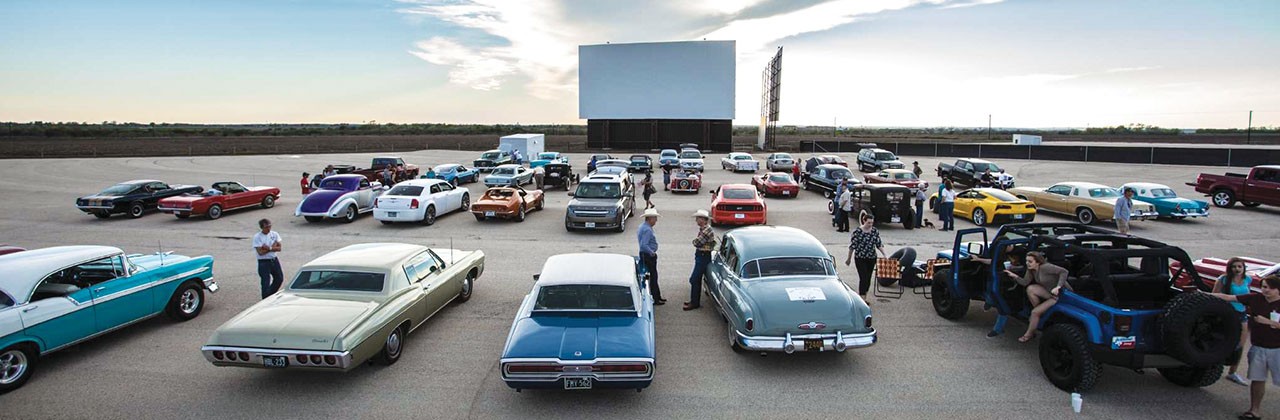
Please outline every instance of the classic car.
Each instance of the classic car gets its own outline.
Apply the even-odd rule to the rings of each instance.
[[[748,172],[754,172],[758,170],[760,166],[760,162],[754,159],[750,154],[738,152],[734,152],[721,159],[721,165],[723,170],[731,170],[735,172],[741,171]]]
[[[492,169],[489,175],[485,177],[483,182],[486,187],[509,186],[515,186],[527,184],[533,182],[533,171],[516,164],[505,164]]]
[[[558,152],[542,152],[537,155],[536,158],[529,162],[529,166],[531,169],[551,163],[569,163],[568,157]]]
[[[401,182],[385,193],[375,198],[373,214],[375,219],[385,224],[396,222],[421,222],[427,225],[434,224],[438,215],[458,211],[467,211],[470,205],[469,190],[465,188],[458,188],[445,181],[437,179],[415,179]]]
[[[579,175],[574,173],[571,165],[566,163],[549,163],[543,167],[545,172],[544,183],[544,188],[549,189],[552,187],[563,186],[565,191],[568,191],[572,184],[577,182]]]
[[[1021,199],[1006,191],[996,188],[975,188],[958,193],[955,199],[953,215],[972,220],[975,225],[980,226],[1013,222],[1018,223],[1029,223],[1035,219],[1036,211],[1036,205],[1028,200]],[[937,192],[929,196],[929,205],[936,213]]]
[[[829,154],[827,155],[821,155],[816,157],[823,163],[821,164],[832,164],[842,166],[847,168],[849,164],[840,157],[841,156]]]
[[[866,183],[887,183],[901,185],[912,189],[913,191],[919,188],[924,182],[917,177],[912,171],[901,169],[889,169],[865,175],[864,179]]]
[[[159,200],[184,194],[202,192],[203,188],[196,185],[170,185],[160,181],[152,180],[132,180],[113,185],[96,194],[79,198],[75,201],[77,208],[86,213],[105,219],[116,213],[126,213],[132,218],[139,218],[143,216],[146,210],[156,208]]]
[[[1037,206],[1036,210],[1075,216],[1079,223],[1090,224],[1099,219],[1106,220],[1113,220],[1115,202],[1123,196],[1114,188],[1099,184],[1084,182],[1062,182],[1048,188],[1018,187],[1007,191],[1020,199],[1029,200]],[[1132,220],[1144,220],[1157,217],[1157,213],[1153,205],[1134,200],[1131,215]]]
[[[752,183],[762,195],[767,196],[771,195],[775,196],[792,197],[796,197],[800,188],[799,184],[793,179],[789,173],[779,172],[770,172],[752,177]]]
[[[860,183],[851,186],[853,194],[853,214],[858,214],[864,211],[872,215],[875,223],[901,223],[905,229],[914,229],[914,212],[911,205],[913,194],[909,188],[894,184],[866,184]],[[829,200],[828,205],[828,213],[834,213],[835,200]]]
[[[472,205],[471,212],[479,222],[492,218],[514,219],[518,222],[523,222],[528,212],[544,209],[544,193],[540,190],[527,191],[520,187],[496,187],[488,189],[476,203]]]
[[[993,187],[1007,190],[1016,186],[1014,177],[996,164],[987,160],[972,158],[961,158],[956,160],[954,164],[939,163],[936,169],[937,176],[945,180],[949,180],[956,184],[974,187]],[[989,171],[991,175],[989,180],[983,179]]]
[[[513,322],[499,361],[503,381],[514,390],[545,388],[572,390],[599,388],[633,388],[638,390],[649,386],[654,376],[656,352],[653,301],[646,287],[645,276],[634,256],[580,253],[556,255],[548,258],[540,273],[533,276],[535,283],[529,294],[524,297]]]
[[[684,149],[679,152],[678,158],[679,164],[681,169],[692,169],[700,172],[704,171],[704,158],[701,152],[696,149]]]
[[[499,166],[509,164],[514,164],[514,158],[508,151],[497,149],[485,151],[481,154],[480,158],[473,161],[473,167],[481,172],[488,172]]]
[[[696,169],[683,169],[681,170],[672,171],[668,189],[674,193],[679,192],[699,192],[702,185],[701,176]]]
[[[204,306],[206,292],[215,293],[219,287],[213,280],[213,258],[209,256],[189,257],[167,253],[126,255],[118,248],[103,246],[62,246],[32,250],[0,256],[0,316],[0,394],[19,388],[30,378],[39,359],[53,352],[164,313],[179,322],[198,317]]]
[[[854,184],[860,184],[861,182],[854,178],[852,173],[848,168],[834,164],[820,164],[812,167],[805,176],[804,187],[807,190],[815,190],[821,192],[826,197],[832,197],[839,184],[840,180],[845,179]]]
[[[353,222],[358,215],[373,211],[374,207],[374,200],[387,189],[378,182],[371,182],[363,176],[351,174],[328,176],[321,183],[318,189],[303,197],[295,211],[295,217],[302,216],[309,222],[318,222],[328,218],[337,218],[347,223]]]
[[[1177,219],[1183,219],[1189,217],[1209,217],[1209,203],[1201,200],[1194,200],[1180,197],[1169,187],[1161,184],[1140,182],[1133,182],[1122,185],[1121,190],[1130,189],[1134,191],[1133,201],[1139,201],[1153,205],[1159,217],[1169,217]]]
[[[226,211],[250,207],[273,208],[281,192],[279,188],[261,186],[247,187],[238,182],[218,182],[212,184],[211,188],[200,193],[190,194],[162,199],[158,203],[158,208],[161,212],[173,214],[178,218],[183,219],[193,216],[206,215],[210,219],[218,219]]]
[[[443,164],[434,167],[434,179],[440,179],[456,186],[464,183],[477,182],[479,179],[479,171],[472,168],[468,168],[459,164]]]
[[[632,172],[639,172],[643,173],[652,171],[653,167],[653,159],[646,155],[631,155],[629,159],[629,165],[628,170]]]
[[[661,168],[677,168],[680,166],[678,152],[673,149],[663,149],[660,152],[658,162]]]
[[[710,212],[712,225],[738,225],[767,224],[767,206],[763,199],[752,185],[742,184],[726,184],[710,192],[713,198]]]
[[[793,156],[787,153],[772,153],[766,157],[765,161],[767,170],[772,171],[790,171],[798,162]]]
[[[1191,262],[1195,270],[1201,278],[1203,283],[1209,288],[1213,288],[1220,277],[1226,274],[1228,260],[1220,258],[1204,258]],[[1245,273],[1252,278],[1250,289],[1259,293],[1261,289],[1261,279],[1269,275],[1280,272],[1280,264],[1270,261],[1248,257],[1241,257],[1245,265]],[[1180,270],[1182,264],[1173,260],[1170,264],[1170,274],[1175,276],[1175,286],[1184,290],[1196,287],[1193,283],[1192,276],[1186,271]]]
[[[569,193],[573,198],[566,207],[565,225],[567,231],[578,229],[611,229],[621,232],[625,231],[627,219],[634,215],[635,207],[635,184],[622,175],[594,174],[581,180],[574,192]]]
[[[864,172],[868,172],[879,171],[889,169],[905,169],[905,164],[899,160],[897,156],[887,150],[876,148],[864,148],[859,152],[857,160],[859,169]]]
[[[1219,207],[1228,208],[1233,207],[1237,201],[1246,207],[1255,207],[1265,204],[1275,206],[1280,206],[1280,165],[1260,165],[1252,168],[1248,174],[1234,173],[1226,173],[1222,175],[1202,173],[1197,177],[1196,182],[1185,184],[1194,187],[1197,192],[1209,196],[1214,204]]]
[[[303,265],[284,289],[244,310],[217,328],[201,351],[205,359],[216,366],[331,371],[348,371],[368,361],[390,365],[399,360],[407,343],[406,336],[451,302],[465,302],[473,296],[474,282],[484,273],[485,257],[483,251],[465,251],[396,243],[370,243],[351,245],[326,254]]]
[[[872,346],[877,338],[869,306],[838,276],[835,263],[826,247],[808,232],[796,228],[777,226],[752,226],[727,231],[704,276],[705,289],[712,298],[717,309],[726,320],[727,342],[734,351],[766,352],[829,351],[843,352],[847,349]]]

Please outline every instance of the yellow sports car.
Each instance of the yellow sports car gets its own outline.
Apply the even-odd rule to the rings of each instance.
[[[1003,190],[992,188],[975,188],[958,193],[955,202],[955,207],[953,213],[956,217],[967,218],[973,221],[974,225],[981,226],[1012,222],[1023,223],[1033,221],[1037,212],[1035,204],[1017,197]],[[937,192],[929,197],[930,208],[936,208]]]

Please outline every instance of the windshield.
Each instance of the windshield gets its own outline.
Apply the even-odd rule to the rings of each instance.
[[[749,189],[733,188],[735,189],[725,189],[723,193],[724,197],[728,199],[754,199],[756,195],[756,191]]]
[[[897,160],[897,158],[894,154],[887,152],[877,152],[875,155],[876,159],[881,161],[888,160]]]
[[[835,275],[835,270],[830,260],[816,257],[781,257],[779,258],[766,258],[749,261],[743,268],[744,278],[751,278],[794,275]]]
[[[443,174],[455,172],[459,166],[453,165],[442,165],[435,168],[435,172]]]
[[[751,158],[751,156],[747,155],[739,155],[734,157],[734,160],[750,160]]]
[[[615,183],[599,182],[593,182],[589,183],[580,183],[575,193],[575,197],[580,198],[617,198],[621,197],[621,186]]]
[[[675,157],[677,156],[677,152],[673,150],[664,150],[660,153],[660,157]]]
[[[1172,190],[1168,188],[1155,188],[1150,190],[1151,196],[1157,198],[1174,198],[1178,195]]]
[[[320,189],[337,190],[355,190],[359,179],[355,178],[327,178],[322,180],[320,185]]]
[[[632,162],[645,162],[649,159],[648,158],[644,156],[634,156],[630,158]]]
[[[635,311],[634,304],[630,288],[622,286],[588,285],[556,285],[540,287],[535,304],[534,310],[620,310]]]
[[[918,178],[914,173],[908,172],[904,172],[900,173],[893,174],[895,180],[917,180]]]
[[[495,175],[512,175],[516,172],[514,168],[503,168],[499,167],[501,168],[496,168],[492,173]]]
[[[482,160],[483,159],[496,159],[501,155],[497,152],[486,152],[481,155]]]
[[[380,292],[383,288],[384,275],[380,273],[371,273],[336,271],[304,271],[299,274],[290,287],[295,290],[318,290],[341,291],[370,292]]]
[[[779,153],[774,155],[774,159],[790,159],[792,158],[789,154],[783,153]]]
[[[539,159],[543,159],[548,160],[554,159],[558,156],[557,155],[556,153],[542,153],[538,155]]]
[[[1092,188],[1088,190],[1088,192],[1090,197],[1095,198],[1103,198],[1118,197],[1119,195],[1117,191],[1113,188]]]
[[[791,175],[781,174],[774,174],[769,177],[769,181],[775,182],[788,183],[792,181]]]
[[[416,197],[421,195],[424,189],[424,186],[417,186],[405,185],[401,184],[394,187],[386,193],[386,195],[393,196],[412,196]]]
[[[697,159],[701,158],[700,152],[696,151],[684,151],[680,153],[679,157],[685,159]]]
[[[852,174],[849,170],[841,168],[842,169],[833,169],[829,171],[830,177],[833,179],[841,179],[852,178]]]
[[[1003,170],[994,163],[982,163],[974,162],[973,164],[975,172],[984,172],[988,170],[988,169],[992,172],[1000,172]]]
[[[105,189],[99,195],[125,195],[131,192],[135,187],[134,185],[126,184],[119,184],[112,186]]]
[[[990,189],[992,190],[983,190],[984,193],[992,197],[1001,201],[1023,201],[1012,194],[1001,190]]]

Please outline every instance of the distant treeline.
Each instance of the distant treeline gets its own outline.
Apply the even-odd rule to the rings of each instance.
[[[37,122],[27,123],[0,122],[0,137],[91,138],[287,136],[382,135],[502,135],[518,133],[539,133],[551,135],[587,135],[586,125],[539,125],[421,124],[371,123],[363,124],[227,124],[119,123]],[[936,127],[932,128],[892,128],[809,126],[778,126],[776,135],[871,136],[976,136],[986,134],[987,128]],[[1008,133],[1066,135],[1178,135],[1191,133],[1187,130],[1164,128],[1141,124],[1131,124],[1112,127],[1094,127],[1083,129],[1044,130],[1036,129],[993,129],[993,133],[1004,134]],[[1219,134],[1244,133],[1246,129],[1197,129],[1194,134]],[[757,135],[758,126],[734,126],[733,134],[737,136]],[[1280,133],[1280,127],[1255,127],[1253,133]]]

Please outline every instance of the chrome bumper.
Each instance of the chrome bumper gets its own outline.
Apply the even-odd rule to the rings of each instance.
[[[1196,212],[1194,213],[1185,211],[1172,213],[1171,212],[1170,216],[1175,217],[1209,217],[1209,213],[1207,210],[1202,212]]]
[[[350,352],[284,349],[270,349],[227,346],[207,345],[200,349],[207,361],[217,366],[266,368],[263,361],[263,356],[285,356],[288,360],[287,369],[299,368],[325,370],[347,370],[354,366]],[[221,360],[213,356],[215,352],[243,354],[249,357],[245,360],[241,360],[238,355],[236,360],[231,360],[225,356]],[[324,356],[332,356],[336,358],[336,364],[331,365],[325,364],[323,360]],[[311,363],[309,357],[316,356],[322,357],[320,363]],[[308,357],[308,363],[299,363],[297,358],[300,355]]]
[[[208,291],[212,293],[218,292],[219,288],[218,284],[214,280],[211,276],[210,278],[204,279],[203,282],[204,288]]]
[[[875,344],[878,338],[874,328],[871,332],[855,334],[844,334],[840,332],[833,334],[813,334],[793,335],[789,333],[782,337],[772,336],[747,336],[735,331],[738,336],[738,342],[741,347],[753,351],[781,351],[789,354],[798,351],[814,351],[806,349],[805,340],[822,340],[822,346],[815,351],[832,351],[842,352],[848,349],[867,347]]]
[[[112,205],[77,205],[77,208],[84,210],[110,210],[115,207]]]

